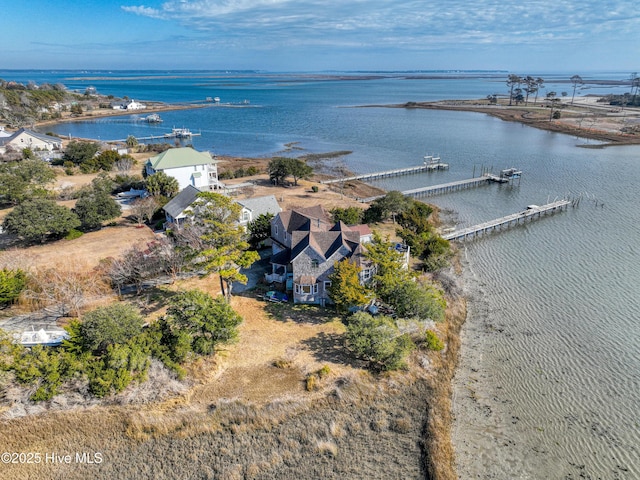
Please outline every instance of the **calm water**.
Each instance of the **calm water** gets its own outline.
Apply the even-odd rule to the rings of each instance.
[[[207,96],[220,96],[223,103],[250,100],[249,108],[221,107],[162,113],[165,123],[159,127],[144,125],[131,116],[78,124],[65,124],[47,129],[75,136],[108,139],[166,131],[173,126],[187,127],[203,136],[193,138],[194,147],[221,154],[264,156],[280,151],[291,141],[310,152],[349,150],[354,152],[341,160],[354,171],[362,172],[419,164],[424,153],[439,153],[451,166],[449,171],[400,178],[380,183],[388,189],[404,189],[468,178],[483,166],[522,168],[524,175],[520,186],[488,186],[429,199],[449,211],[460,226],[482,222],[566,195],[584,195],[579,208],[467,244],[463,250],[471,302],[466,347],[476,349],[478,362],[474,367],[474,387],[485,392],[477,411],[457,420],[463,434],[458,449],[467,448],[463,478],[640,478],[640,260],[637,188],[640,178],[640,147],[589,149],[576,147],[586,141],[508,123],[479,114],[378,108],[344,108],[355,105],[396,103],[444,98],[481,98],[490,93],[507,91],[502,77],[419,80],[392,78],[373,80],[324,81],[288,76],[202,74],[177,79],[161,78],[126,80],[68,80],[78,73],[27,72],[22,79],[0,71],[1,78],[59,81],[80,89],[92,84],[101,93],[144,99],[172,101],[201,101]],[[570,90],[567,84],[550,87],[558,91]],[[608,78],[629,78],[625,73]]]

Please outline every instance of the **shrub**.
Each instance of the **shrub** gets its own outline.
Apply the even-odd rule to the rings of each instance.
[[[315,185],[311,186],[312,192],[317,193],[319,191],[319,187]]]
[[[318,390],[320,388],[318,375],[314,374],[311,374],[306,377],[305,384],[305,386],[306,390],[310,392]]]
[[[16,300],[26,285],[26,273],[20,269],[10,270],[4,267],[0,272],[0,306],[8,305],[9,304]]]
[[[444,349],[444,344],[432,330],[427,330],[425,334],[425,344],[428,349],[434,351],[440,351]]]
[[[75,229],[71,229],[67,234],[65,237],[66,240],[72,240],[81,237],[83,234],[84,233],[79,230]]]
[[[396,325],[391,317],[381,316],[374,317],[364,312],[357,312],[350,319],[347,329],[346,337],[348,346],[355,356],[369,362],[374,366],[383,370],[395,370],[405,366],[404,358],[415,346],[407,334],[400,335]]]

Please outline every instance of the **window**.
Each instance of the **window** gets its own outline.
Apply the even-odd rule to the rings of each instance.
[[[317,269],[319,267],[319,263],[317,259],[312,259],[311,262],[311,267],[315,269]]]
[[[250,213],[248,211],[244,211],[243,214],[243,221],[248,221],[250,218]]]
[[[331,284],[331,281],[325,281],[324,284],[324,290],[326,291],[330,288]]]
[[[274,225],[274,230],[275,234],[273,235],[277,236],[278,234],[278,226],[276,225]]]
[[[300,294],[317,294],[318,292],[318,283],[311,285],[301,285],[295,284],[294,287],[295,293]]]
[[[362,276],[363,280],[369,280],[371,277],[371,270],[369,269],[363,269],[362,272]]]

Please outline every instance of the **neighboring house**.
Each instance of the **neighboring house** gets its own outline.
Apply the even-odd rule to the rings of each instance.
[[[21,128],[9,136],[0,136],[0,148],[4,151],[6,151],[6,147],[10,146],[17,150],[21,150],[25,148],[29,148],[33,150],[49,151],[60,150],[62,147],[62,140],[58,138],[38,133],[27,129]]]
[[[193,186],[188,186],[180,192],[163,207],[166,219],[165,228],[171,224],[173,228],[180,229],[186,219],[191,217],[184,212],[189,210],[201,191]],[[276,216],[282,210],[277,201],[273,195],[258,197],[250,199],[242,200],[235,202],[242,206],[242,210],[238,224],[246,227],[247,223],[253,220],[262,213],[271,213]]]
[[[111,103],[112,109],[117,110],[138,110],[147,108],[146,104],[139,103],[132,99],[133,100],[126,100],[119,102],[115,102]]]
[[[178,230],[179,230],[186,219],[190,218],[189,215],[185,214],[185,211],[188,210],[195,201],[201,191],[193,186],[189,185],[181,191],[166,204],[164,206],[165,216],[166,220],[165,227],[166,228],[170,225]]]
[[[180,148],[172,148],[151,158],[146,162],[145,167],[147,175],[152,175],[158,172],[162,171],[167,175],[177,179],[181,191],[188,186],[192,186],[203,191],[215,190],[225,186],[218,179],[218,172],[217,165],[219,161],[212,158],[209,152],[199,152],[190,147],[184,147]]]
[[[363,239],[370,239],[371,231],[367,226],[350,227],[341,222],[332,224],[328,215],[321,206],[308,208],[299,208],[281,213],[272,220],[272,273],[264,275],[267,282],[276,282],[285,284],[287,290],[292,290],[294,303],[310,303],[324,305],[329,302],[328,288],[330,284],[329,276],[333,273],[335,263],[349,257],[361,268],[361,281],[364,283],[372,277],[372,265],[364,256],[365,249]]]
[[[253,221],[261,215],[270,213],[277,216],[282,210],[277,201],[274,195],[269,195],[267,196],[251,198],[240,200],[236,200],[236,203],[240,204],[242,207],[239,224],[246,228],[249,222]]]
[[[3,126],[0,126],[0,139],[9,137],[13,134],[8,132],[7,132]]]

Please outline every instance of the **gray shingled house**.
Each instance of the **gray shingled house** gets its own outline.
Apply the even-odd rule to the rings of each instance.
[[[272,255],[271,259],[272,273],[264,275],[268,283],[278,282],[285,285],[286,290],[293,292],[294,303],[309,303],[323,305],[330,301],[327,289],[330,285],[329,276],[333,272],[335,263],[349,257],[361,267],[361,279],[366,282],[371,276],[371,266],[364,256],[363,236],[368,237],[371,233],[367,226],[359,226],[355,229],[340,222],[333,224],[328,215],[321,206],[298,208],[280,213],[271,222]]]

